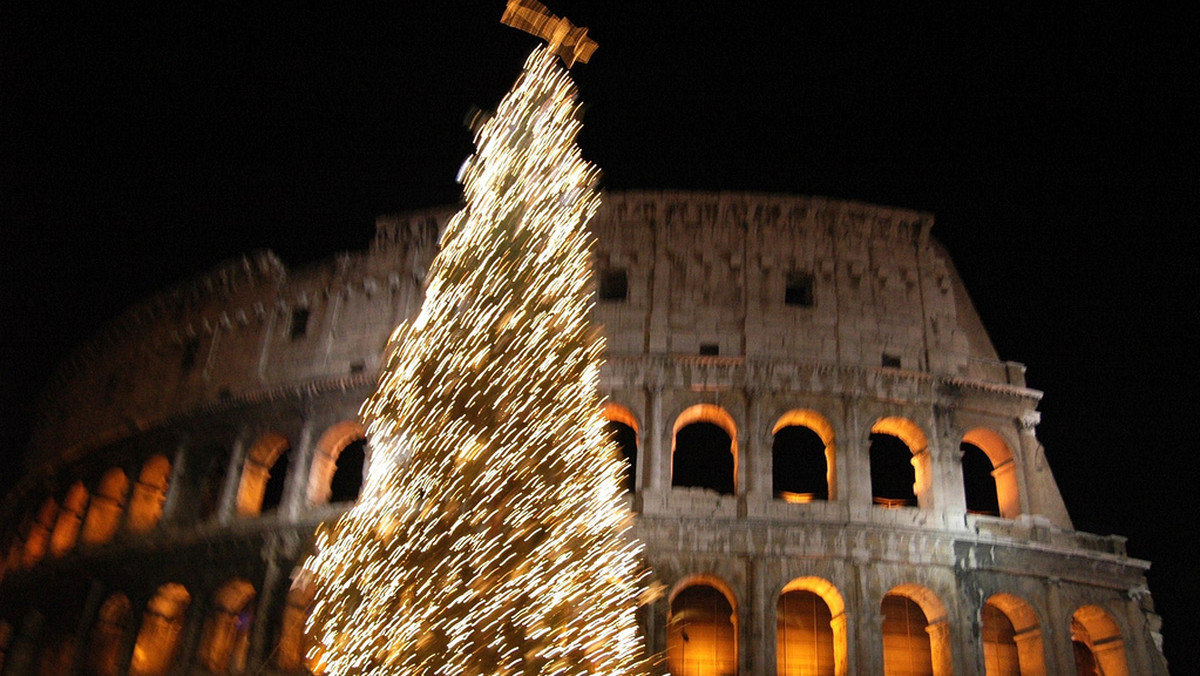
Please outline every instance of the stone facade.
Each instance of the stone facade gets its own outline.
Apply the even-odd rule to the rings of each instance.
[[[784,652],[798,650],[785,595],[829,616],[811,629],[820,674],[876,674],[897,671],[896,655],[918,654],[916,674],[1073,674],[1093,663],[1105,674],[1167,674],[1143,562],[1126,556],[1123,539],[1075,532],[1035,433],[1040,393],[1024,386],[1024,366],[999,360],[946,251],[930,236],[931,215],[819,198],[733,193],[631,193],[609,194],[594,224],[599,298],[594,314],[609,340],[602,382],[610,417],[637,435],[629,499],[656,593],[640,611],[648,648],[678,673],[751,675],[798,668]],[[130,309],[62,365],[42,403],[23,480],[3,504],[3,577],[0,581],[0,651],[4,675],[302,671],[304,582],[296,573],[317,525],[347,508],[347,448],[362,448],[357,408],[371,390],[390,330],[419,307],[423,278],[450,208],[379,219],[371,247],[308,269],[290,272],[269,252],[237,260]],[[807,429],[819,438],[817,493],[792,493],[774,465],[783,466],[782,432]],[[695,452],[681,433],[691,428],[725,435],[730,490],[682,479]],[[911,497],[895,500],[878,488],[883,436],[900,442],[912,474]],[[991,515],[974,509],[965,442],[981,452],[996,495]],[[896,607],[915,607],[917,640],[895,638]],[[712,613],[688,604],[712,598]]]

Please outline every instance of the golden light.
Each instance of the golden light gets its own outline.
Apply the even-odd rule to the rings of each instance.
[[[317,592],[309,621],[310,657],[319,654],[326,673],[451,674],[630,674],[643,669],[634,613],[642,590],[638,545],[627,533],[630,517],[621,495],[622,464],[604,432],[605,421],[597,389],[603,340],[586,319],[592,302],[591,237],[585,225],[599,208],[595,169],[581,158],[574,140],[580,126],[573,84],[550,50],[539,48],[527,60],[524,71],[492,117],[476,127],[476,152],[461,170],[466,206],[447,224],[419,314],[394,332],[377,391],[361,408],[372,452],[360,501],[333,525],[318,532],[317,554],[306,563]]]

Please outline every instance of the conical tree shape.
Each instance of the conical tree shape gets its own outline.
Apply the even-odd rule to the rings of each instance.
[[[591,302],[590,237],[585,226],[599,205],[594,169],[582,160],[574,141],[579,125],[573,83],[551,54],[538,48],[494,115],[476,131],[476,153],[464,166],[465,206],[446,226],[421,311],[412,322],[397,329],[377,392],[363,405],[373,455],[360,502],[318,536],[318,553],[307,563],[318,592],[308,629],[330,674],[628,674],[641,670],[635,615],[639,587],[638,548],[626,534],[630,516],[620,497],[621,461],[605,436],[597,389],[602,339],[586,321]]]

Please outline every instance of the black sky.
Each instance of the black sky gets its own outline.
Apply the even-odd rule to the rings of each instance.
[[[604,172],[604,187],[751,190],[824,195],[931,211],[938,217],[933,233],[947,245],[1002,358],[1027,363],[1029,386],[1046,391],[1040,435],[1078,529],[1128,535],[1130,554],[1155,562],[1150,576],[1174,673],[1200,673],[1195,639],[1200,590],[1195,571],[1200,437],[1195,389],[1198,317],[1198,66],[1196,17],[1137,4],[945,3],[936,8],[827,6],[702,8],[706,3],[644,0],[552,2],[552,7],[590,29],[600,46],[592,62],[573,70],[587,108],[580,145]],[[372,3],[365,8],[301,2],[160,2],[105,8],[89,4],[8,2],[0,6],[0,317],[0,445],[8,455],[23,444],[30,404],[57,359],[123,308],[156,290],[253,249],[271,248],[293,266],[368,245],[376,214],[457,202],[456,169],[472,148],[462,121],[472,106],[492,108],[518,72],[534,39],[497,23],[503,0],[433,3]],[[4,469],[0,485],[10,485],[16,473]]]

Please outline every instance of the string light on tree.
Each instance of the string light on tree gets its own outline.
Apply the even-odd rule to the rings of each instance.
[[[335,523],[318,532],[317,554],[306,563],[318,591],[308,628],[324,670],[330,674],[631,674],[644,670],[634,615],[641,586],[638,545],[627,534],[631,517],[620,496],[621,460],[605,435],[597,387],[603,339],[586,321],[591,302],[591,237],[585,226],[599,208],[595,168],[583,160],[574,141],[581,124],[573,84],[555,56],[571,64],[582,44],[588,56],[596,44],[564,20],[552,17],[557,34],[574,42],[534,49],[516,83],[490,118],[476,125],[475,152],[461,171],[466,206],[446,226],[420,313],[394,332],[377,391],[362,407],[373,452],[360,502]]]

